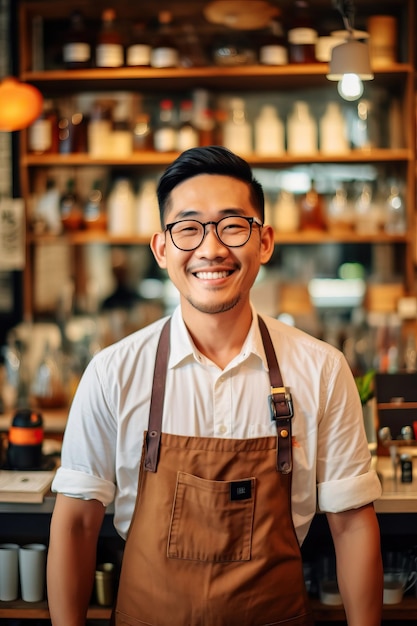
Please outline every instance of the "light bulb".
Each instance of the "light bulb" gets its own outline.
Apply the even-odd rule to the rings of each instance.
[[[348,101],[352,101],[356,100],[362,96],[364,90],[362,81],[357,74],[351,73],[347,73],[349,74],[344,74],[342,80],[338,82],[338,92],[340,96],[344,99]]]

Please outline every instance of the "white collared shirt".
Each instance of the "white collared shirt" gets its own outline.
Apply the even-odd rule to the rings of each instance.
[[[292,509],[294,524],[301,545],[318,506],[322,511],[336,512],[359,507],[380,497],[381,488],[377,475],[370,467],[371,461],[364,430],[361,406],[352,374],[341,352],[314,337],[263,315],[272,339],[285,385],[291,389],[294,408],[293,429],[293,454]],[[144,432],[147,428],[157,342],[166,317],[97,353],[86,369],[73,400],[64,437],[61,465],[53,482],[53,490],[74,497],[99,500],[106,506],[114,501],[114,524],[121,536],[126,537],[135,504],[138,473]],[[193,344],[177,307],[172,317],[171,340],[163,415],[163,432],[181,435],[240,439],[276,435],[275,425],[270,419],[268,397],[270,390],[268,368],[255,312],[249,333],[240,353],[222,370],[200,353]]]

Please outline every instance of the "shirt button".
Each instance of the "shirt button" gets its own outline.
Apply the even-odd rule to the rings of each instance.
[[[227,431],[227,427],[224,425],[223,425],[219,427],[219,433],[221,434],[225,434]]]

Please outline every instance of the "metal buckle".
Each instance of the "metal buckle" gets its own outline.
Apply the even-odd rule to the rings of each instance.
[[[285,387],[271,387],[271,395],[269,395],[269,399],[271,416],[271,421],[275,421],[277,418],[282,417],[293,418],[294,412],[292,398],[289,388]],[[277,410],[277,406],[278,402],[280,403],[285,402],[287,407],[287,412],[285,413],[280,412],[280,415]],[[276,397],[279,393],[285,397],[277,401]]]

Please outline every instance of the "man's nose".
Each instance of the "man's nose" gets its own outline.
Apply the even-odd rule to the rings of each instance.
[[[221,242],[217,234],[216,227],[215,223],[208,223],[205,227],[205,234],[203,240],[198,249],[199,250],[204,250],[205,252],[212,253],[212,250],[218,251],[220,249],[227,250],[227,246]]]

